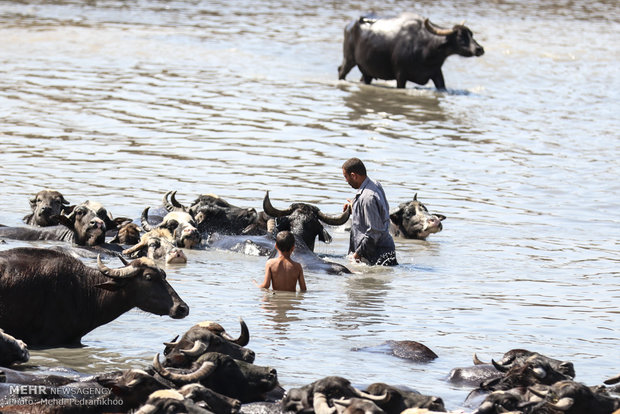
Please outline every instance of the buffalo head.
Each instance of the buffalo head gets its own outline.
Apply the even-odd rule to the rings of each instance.
[[[190,214],[180,211],[175,211],[167,214],[159,225],[154,228],[167,229],[172,234],[174,242],[178,247],[187,248],[196,247],[201,242],[202,238],[198,230],[197,230],[195,221]],[[147,206],[141,216],[141,220],[142,228],[148,232],[154,229],[148,222],[148,212],[149,208]]]
[[[164,354],[166,358],[164,364],[165,366],[181,368],[190,366],[201,356],[207,352],[217,352],[231,356],[232,358],[241,360],[252,363],[255,358],[255,352],[243,347],[249,343],[249,331],[247,326],[244,321],[240,318],[241,332],[238,338],[233,338],[225,331],[221,325],[214,322],[205,321],[195,325],[186,332],[179,341],[173,341],[165,344]]]
[[[59,216],[63,213],[67,213],[70,209],[68,206],[69,203],[60,192],[52,190],[41,190],[29,200],[32,213],[24,217],[24,221],[28,224],[38,226],[50,226],[59,224]]]
[[[290,205],[288,209],[283,210],[275,208],[271,203],[269,196],[269,192],[267,192],[263,202],[263,209],[267,215],[278,218],[276,227],[278,231],[287,230],[300,237],[311,251],[314,251],[315,239],[318,235],[319,240],[327,243],[331,242],[331,237],[320,222],[337,227],[347,222],[351,212],[349,208],[342,213],[335,215],[328,215],[320,211],[319,207],[304,203],[295,203]]]
[[[99,255],[97,259],[99,271],[110,280],[95,286],[110,291],[122,291],[124,296],[133,298],[134,305],[144,311],[159,315],[167,315],[175,319],[181,319],[189,314],[189,307],[178,295],[166,280],[166,273],[156,265],[154,261],[147,258],[136,259],[121,269],[111,269],[103,264]]]
[[[482,46],[478,44],[474,38],[471,30],[463,24],[454,25],[452,29],[445,29],[439,28],[430,22],[428,18],[424,20],[425,28],[431,33],[440,36],[445,36],[448,43],[452,48],[453,52],[457,54],[465,57],[480,56],[484,54],[484,50]]]
[[[412,201],[407,203],[401,203],[398,208],[390,212],[390,231],[396,236],[402,236],[406,238],[424,240],[431,234],[440,232],[443,227],[441,222],[447,218],[443,215],[439,214],[430,214],[425,205],[417,200],[417,192]]]

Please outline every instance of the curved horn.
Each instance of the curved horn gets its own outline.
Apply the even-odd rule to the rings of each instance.
[[[138,268],[134,268],[130,266],[127,266],[121,269],[111,269],[104,265],[101,260],[101,254],[98,254],[97,261],[99,271],[106,276],[111,278],[118,279],[122,279],[134,277],[139,270]]]
[[[531,387],[527,387],[527,390],[531,392],[534,395],[540,398],[544,399],[547,397],[548,391],[546,391],[542,392]]]
[[[510,367],[507,367],[498,363],[492,359],[491,358],[491,362],[494,367],[499,371],[502,372],[507,372],[509,368]]]
[[[617,383],[620,382],[620,374],[608,379],[604,381],[604,384],[608,385],[612,385]]]
[[[159,360],[159,353],[157,353],[153,361],[153,367],[160,376],[176,383],[187,383],[196,382],[210,375],[216,369],[216,365],[209,361],[205,361],[199,369],[189,374],[184,374],[172,373],[162,366]]]
[[[478,358],[476,353],[474,353],[473,357],[473,361],[474,365],[481,365],[486,364]]]
[[[265,197],[263,201],[263,208],[264,212],[270,216],[275,217],[280,217],[290,215],[293,211],[292,206],[285,210],[280,210],[275,208],[271,203],[269,196],[269,191],[267,191]]]
[[[175,194],[176,196],[176,191],[169,191],[164,195],[163,200],[163,204],[166,210],[170,212],[176,211],[180,211],[187,212],[186,207],[179,203],[176,199]],[[170,201],[169,202],[168,197],[170,197]]]
[[[187,356],[192,357],[197,357],[203,354],[208,348],[208,344],[206,344],[202,341],[198,340],[194,342],[194,344],[192,348],[187,350],[180,350],[180,352]]]
[[[241,331],[240,336],[236,339],[233,338],[224,331],[221,335],[229,341],[241,346],[245,346],[249,343],[250,337],[249,330],[242,318],[239,318],[240,325],[241,327]]]
[[[123,257],[119,255],[117,257],[120,259],[124,266],[129,266],[130,263]]]
[[[126,255],[130,255],[140,250],[147,245],[147,243],[146,239],[143,241],[141,241],[135,245],[129,248],[122,251],[123,254]]]
[[[152,230],[153,229],[151,225],[148,222],[148,212],[150,207],[146,207],[143,211],[141,217],[141,224],[144,231],[148,232]]]
[[[178,334],[172,341],[168,342],[164,342],[163,344],[167,347],[173,347],[179,344],[181,342],[177,340],[179,336]]]
[[[555,404],[549,403],[549,405],[558,410],[563,411],[568,411],[574,404],[574,398],[565,397],[563,398],[562,398],[556,403]]]
[[[430,22],[428,18],[427,17],[424,21],[425,28],[431,33],[436,35],[443,36],[447,36],[453,33],[455,31],[452,29],[441,29],[433,26]]]
[[[341,398],[343,399],[334,399],[331,401],[335,404],[336,404],[347,407],[352,404],[352,399],[347,399]]]
[[[413,201],[417,201],[417,191],[414,195]]]
[[[313,407],[316,414],[333,414],[337,411],[337,407],[329,407],[326,395],[323,393],[315,392],[313,396]]]
[[[367,393],[359,390],[355,388],[353,388],[355,392],[359,397],[364,398],[370,400],[374,402],[380,402],[378,403],[387,402],[389,399],[389,393],[387,392],[381,395],[376,395]]]
[[[349,204],[346,210],[342,214],[338,215],[328,215],[323,213],[319,210],[318,214],[318,218],[325,223],[329,225],[337,226],[346,223],[349,218],[351,213],[351,208]]]

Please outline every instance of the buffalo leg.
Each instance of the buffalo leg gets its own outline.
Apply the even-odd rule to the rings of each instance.
[[[344,58],[342,63],[338,68],[338,72],[339,78],[340,80],[344,80],[352,68],[356,66],[356,64],[354,60]]]
[[[364,82],[366,84],[371,84],[373,77],[369,75],[363,71],[361,71],[362,75],[361,79],[360,80]]]
[[[445,84],[443,75],[440,69],[435,75],[431,77],[432,80],[436,88],[440,90],[445,90]]]

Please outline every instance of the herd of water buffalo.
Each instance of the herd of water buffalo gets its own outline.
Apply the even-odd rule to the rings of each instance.
[[[251,333],[241,319],[241,333],[234,339],[217,322],[201,322],[165,345],[162,357],[156,352],[151,367],[89,375],[68,371],[64,373],[31,372],[7,367],[29,361],[28,347],[78,345],[85,334],[136,307],[147,312],[183,319],[190,309],[166,280],[164,264],[188,261],[183,249],[225,249],[247,254],[268,256],[274,254],[274,234],[289,229],[297,240],[293,258],[309,270],[334,274],[351,273],[345,265],[331,262],[314,253],[315,239],[328,243],[332,239],[323,225],[342,226],[349,220],[350,210],[331,215],[308,203],[293,203],[283,209],[274,207],[267,192],[263,201],[263,211],[235,206],[214,195],[199,195],[189,207],[179,202],[174,191],[164,194],[161,208],[144,208],[139,219],[112,216],[102,204],[90,201],[72,205],[59,191],[42,190],[30,199],[31,213],[24,217],[25,226],[0,226],[0,240],[51,241],[68,242],[46,248],[24,247],[0,251],[0,412],[71,413],[135,412],[140,413],[307,413],[386,414],[447,412],[442,399],[382,383],[356,387],[346,378],[331,375],[298,388],[282,389],[275,369],[254,364],[255,353],[247,347]],[[463,405],[478,414],[514,413],[551,414],[620,414],[620,375],[592,387],[575,381],[574,364],[522,349],[509,350],[498,362],[483,363],[475,357],[473,366],[452,369],[446,380],[473,388]],[[367,85],[375,79],[395,79],[400,89],[409,81],[424,85],[431,79],[438,89],[446,89],[441,67],[448,55],[480,56],[485,52],[463,23],[445,30],[418,15],[407,13],[385,20],[369,14],[353,21],[344,30],[343,61],[338,70],[341,80],[357,65]],[[412,201],[403,203],[390,212],[391,230],[395,236],[420,240],[442,230],[443,215],[430,213],[415,195]],[[394,356],[422,363],[437,358],[435,352],[414,341],[387,341],[382,347]],[[96,269],[83,264],[83,257],[97,257]],[[108,267],[110,260],[122,260],[121,268]]]
[[[351,211],[328,215],[312,204],[294,203],[282,210],[273,206],[267,192],[262,211],[234,206],[215,195],[199,195],[189,207],[179,202],[174,191],[164,194],[161,207],[143,209],[140,219],[115,218],[99,203],[88,201],[73,206],[59,191],[42,190],[30,199],[31,213],[24,217],[25,226],[0,227],[0,239],[67,241],[50,248],[22,247],[0,251],[0,330],[0,366],[5,367],[29,360],[28,346],[41,347],[79,344],[84,335],[135,307],[156,314],[183,319],[190,309],[166,280],[165,263],[187,261],[182,249],[226,248],[248,254],[272,254],[276,231],[287,229],[295,234],[298,258],[309,269],[334,273],[348,273],[345,266],[325,260],[313,252],[316,238],[327,243],[331,238],[323,225],[344,225]],[[163,362],[157,353],[149,370],[133,369],[87,376],[73,372],[69,375],[30,373],[4,367],[0,376],[0,411],[5,412],[125,412],[135,410],[140,413],[178,412],[253,413],[263,412],[330,413],[399,413],[415,409],[446,412],[442,399],[378,382],[360,390],[343,377],[326,377],[299,388],[281,389],[275,368],[254,365],[255,353],[246,347],[250,338],[248,326],[242,320],[239,338],[232,338],[218,323],[206,322],[193,326],[180,338],[164,343]],[[525,350],[511,350],[496,362],[453,369],[447,381],[473,386],[465,404],[478,414],[511,412],[536,413],[611,413],[620,408],[620,399],[612,395],[620,390],[599,385],[590,387],[574,381],[574,365]],[[422,239],[442,230],[443,215],[430,213],[415,195],[412,201],[401,204],[390,213],[394,236]],[[383,345],[392,355],[422,363],[438,357],[430,349],[414,341],[389,341]],[[80,258],[97,256],[97,269],[86,266]],[[110,268],[103,261],[122,260],[122,267]],[[607,381],[608,386],[620,381],[620,376]]]

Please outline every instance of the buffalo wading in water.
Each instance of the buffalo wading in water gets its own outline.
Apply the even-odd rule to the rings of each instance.
[[[158,315],[167,315],[176,319],[184,318],[189,312],[189,308],[167,282],[165,272],[156,266],[153,261],[145,258],[135,260],[118,269],[110,269],[98,259],[98,269],[90,268],[79,260],[65,253],[54,250],[35,248],[18,248],[0,252],[0,327],[10,334],[23,340],[30,346],[46,346],[79,345],[82,337],[92,330],[113,320],[134,307]]]
[[[431,234],[440,232],[443,228],[442,221],[447,218],[441,214],[431,214],[423,203],[417,200],[417,192],[412,201],[406,203],[402,203],[395,209],[390,212],[390,232],[395,236],[399,236],[411,239],[425,240]]]
[[[60,192],[53,190],[41,190],[31,198],[29,201],[32,212],[24,217],[23,220],[28,225],[44,227],[59,224],[59,216],[63,213],[68,214],[71,210],[69,203]]]
[[[339,79],[343,80],[352,68],[357,66],[362,74],[362,80],[369,85],[373,79],[396,80],[398,88],[405,88],[407,80],[424,86],[431,79],[436,88],[442,90],[446,89],[441,67],[448,56],[455,54],[466,57],[481,56],[485,51],[474,39],[471,30],[462,24],[456,25],[451,29],[443,29],[436,26],[427,19],[412,13],[404,13],[394,18],[384,18],[362,17],[349,23],[344,30],[343,61],[338,69]]]

